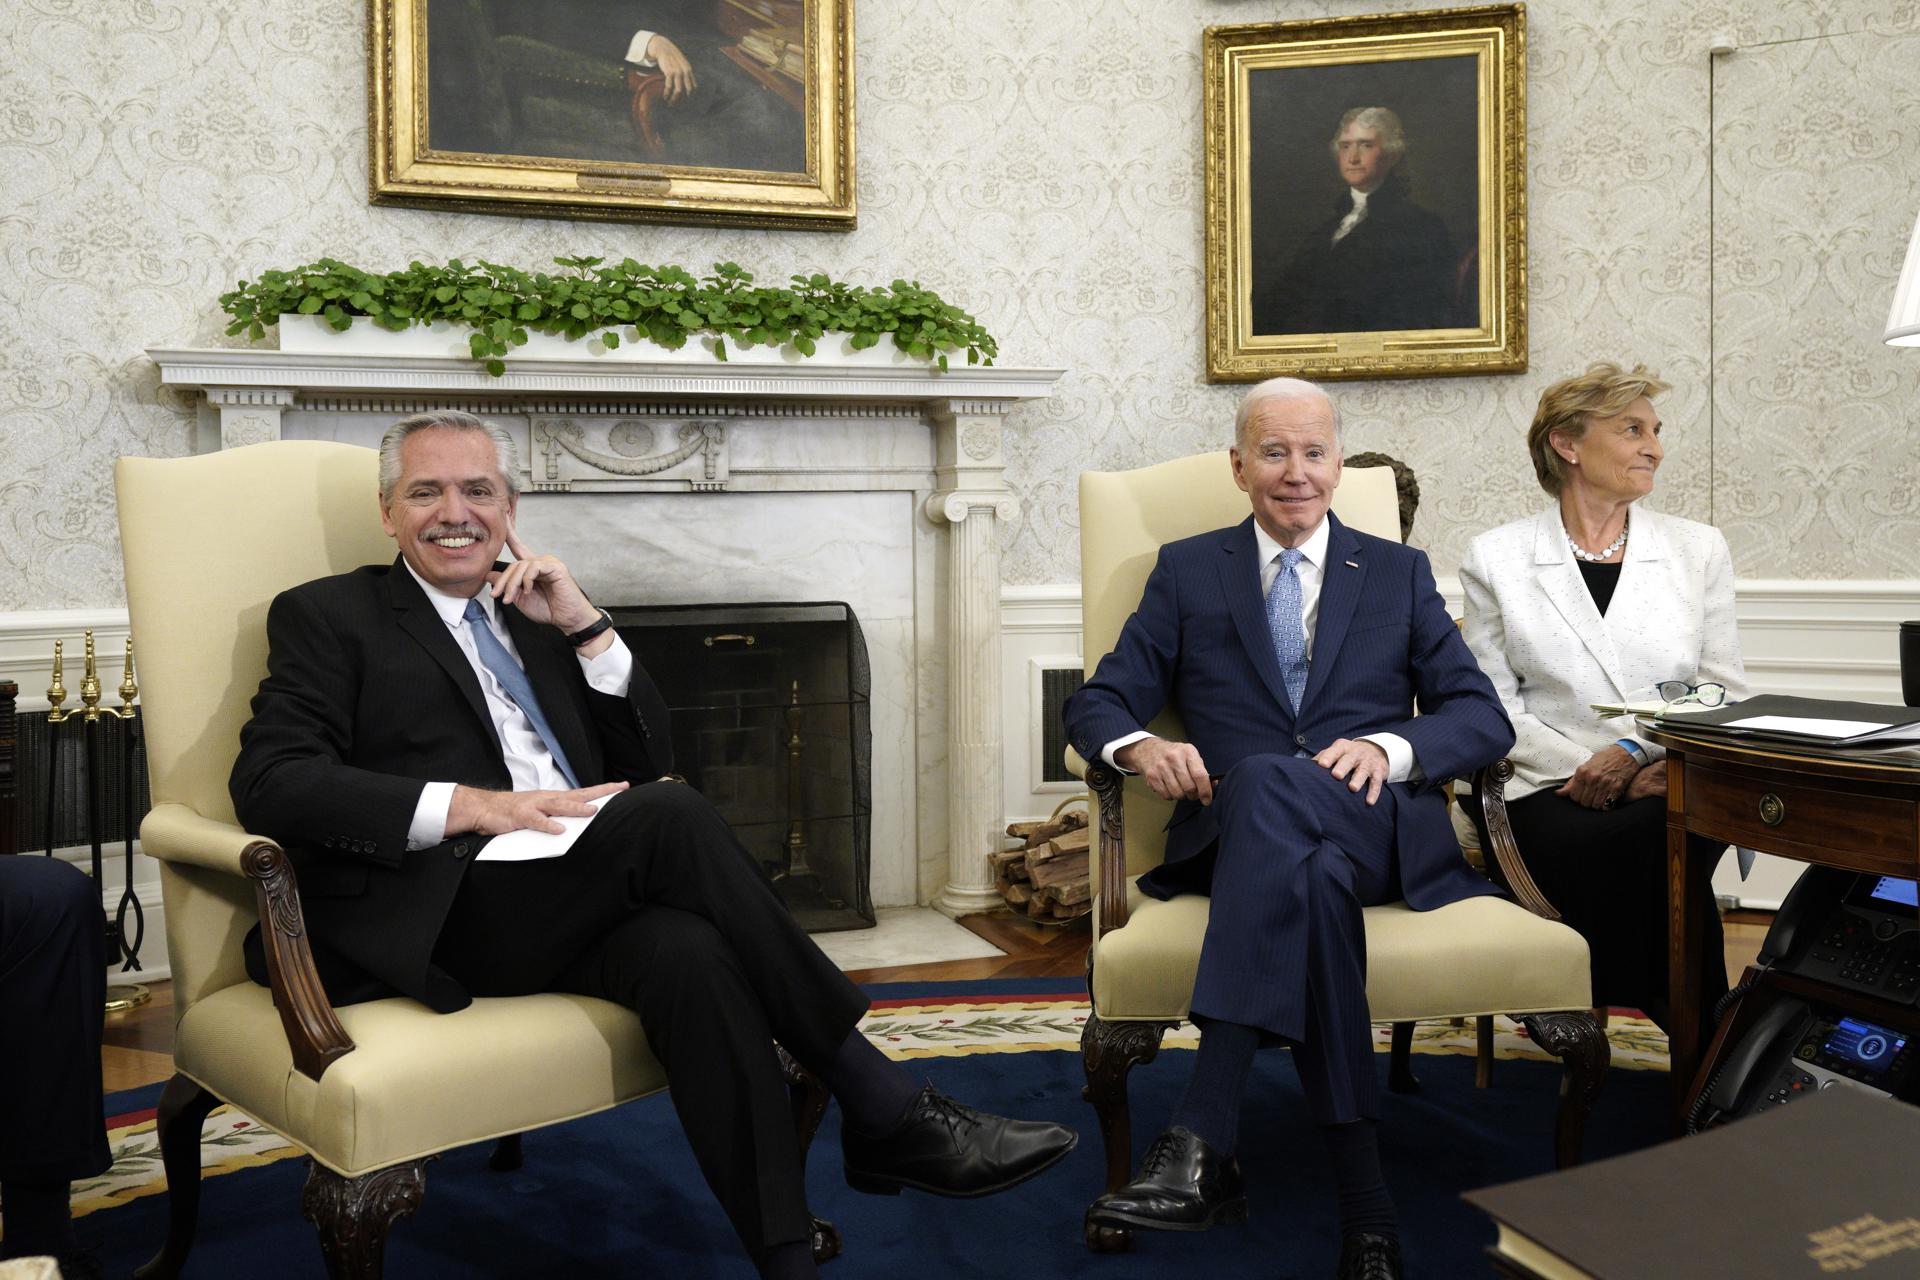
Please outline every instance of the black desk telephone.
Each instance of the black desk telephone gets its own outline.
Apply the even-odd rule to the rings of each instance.
[[[1695,1118],[1711,1123],[1784,1105],[1803,1094],[1840,1086],[1906,1098],[1915,1079],[1917,1054],[1907,1033],[1848,1013],[1846,993],[1859,991],[1893,1004],[1920,1004],[1920,921],[1916,917],[1916,881],[1813,866],[1804,873],[1783,904],[1760,951],[1761,969],[1783,971],[1834,988],[1834,1000],[1812,1002],[1781,993],[1727,1054],[1696,1109]]]

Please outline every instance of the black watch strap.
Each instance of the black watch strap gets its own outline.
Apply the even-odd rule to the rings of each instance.
[[[567,642],[576,647],[585,645],[609,629],[614,625],[610,614],[602,608],[598,619],[583,629],[566,635]]]

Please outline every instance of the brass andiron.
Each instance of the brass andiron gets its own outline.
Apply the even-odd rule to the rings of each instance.
[[[128,637],[123,678],[118,690],[122,705],[116,707],[101,707],[102,686],[97,673],[94,633],[90,628],[84,632],[84,671],[80,689],[81,707],[68,710],[62,708],[67,692],[63,684],[63,642],[56,640],[52,681],[47,694],[50,705],[48,720],[50,724],[58,724],[76,716],[95,723],[102,715],[124,720],[130,720],[138,713],[132,702],[139,692],[134,679],[133,641]]]
[[[57,777],[58,737],[53,727],[77,718],[83,723],[88,774],[87,783],[88,820],[92,876],[97,886],[102,878],[102,854],[100,801],[101,749],[97,724],[104,717],[131,723],[138,715],[133,643],[129,635],[117,707],[101,707],[102,685],[98,677],[94,633],[90,628],[84,632],[84,669],[80,687],[80,707],[69,709],[62,706],[68,694],[63,682],[63,642],[55,640],[52,681],[48,690],[49,758],[46,818],[49,856],[56,841],[54,815]],[[144,913],[132,886],[134,844],[132,758],[137,726],[129,723],[124,739],[122,765],[127,784],[124,800],[125,848],[122,898],[112,919],[104,922],[109,964],[123,959],[122,972],[139,970],[137,955],[144,934]],[[148,1002],[151,993],[144,984],[111,985],[107,987],[106,1012],[126,1011]],[[129,910],[134,918],[133,941],[128,944],[126,927]]]

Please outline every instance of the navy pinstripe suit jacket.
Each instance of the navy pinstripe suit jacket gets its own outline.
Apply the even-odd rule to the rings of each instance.
[[[1259,753],[1316,753],[1336,740],[1381,731],[1398,734],[1412,746],[1421,782],[1394,784],[1398,862],[1404,897],[1417,910],[1496,890],[1461,859],[1438,784],[1498,759],[1515,741],[1508,717],[1446,611],[1424,552],[1349,529],[1330,513],[1331,527],[1309,675],[1298,716],[1289,705],[1266,621],[1252,516],[1240,524],[1164,545],[1136,610],[1090,680],[1069,701],[1063,713],[1069,740],[1085,759],[1096,759],[1106,743],[1144,728],[1171,700],[1210,773],[1221,776],[1240,760]],[[1182,800],[1169,823],[1166,862],[1141,887],[1159,897],[1204,885],[1218,831],[1210,809]]]

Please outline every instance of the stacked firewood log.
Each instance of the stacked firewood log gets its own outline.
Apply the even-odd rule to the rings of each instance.
[[[1084,810],[1068,809],[1047,820],[1013,822],[1005,830],[1016,846],[990,855],[999,889],[1011,908],[1041,922],[1072,921],[1089,913],[1092,906],[1090,880],[1090,834]]]

